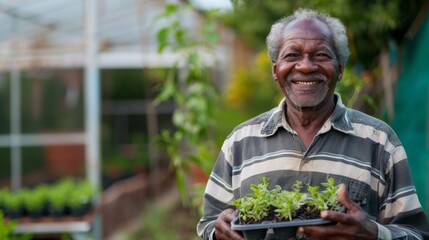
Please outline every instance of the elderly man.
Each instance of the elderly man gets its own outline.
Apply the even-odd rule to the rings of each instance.
[[[234,210],[230,203],[248,193],[250,184],[259,183],[262,176],[269,177],[272,186],[279,185],[288,190],[298,180],[314,185],[319,185],[329,177],[346,186],[338,195],[339,200],[346,209],[346,213],[330,211],[321,212],[321,218],[334,221],[335,225],[303,226],[298,229],[298,235],[318,239],[429,239],[429,224],[420,204],[413,183],[405,151],[397,136],[387,124],[363,113],[344,106],[339,95],[334,92],[336,84],[342,77],[349,54],[347,38],[345,28],[339,20],[312,10],[300,9],[291,16],[282,19],[273,25],[267,39],[267,45],[272,63],[272,75],[285,97],[277,107],[237,126],[225,141],[206,187],[204,213],[197,227],[198,235],[204,239],[243,239],[241,234],[231,229]]]

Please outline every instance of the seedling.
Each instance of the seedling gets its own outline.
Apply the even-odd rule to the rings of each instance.
[[[251,192],[244,197],[238,199],[234,201],[233,205],[238,207],[240,210],[240,218],[244,221],[250,223],[254,222],[254,223],[263,221],[268,215],[270,210],[272,200],[274,196],[268,189],[268,185],[269,185],[267,177],[263,177],[260,184],[251,184],[250,186]]]
[[[292,188],[292,191],[282,190],[280,186],[278,185],[275,186],[276,190],[271,192],[274,196],[273,197],[272,205],[274,208],[275,216],[276,220],[280,221],[287,220],[292,221],[295,216],[296,211],[304,204],[307,198],[307,194],[300,192],[302,186],[302,182],[296,181]]]
[[[292,221],[296,218],[302,218],[306,219],[313,218],[317,218],[322,210],[340,210],[341,206],[337,199],[337,194],[340,186],[335,184],[334,178],[330,178],[325,182],[320,184],[326,188],[322,191],[319,191],[319,186],[313,186],[307,185],[307,189],[308,193],[301,192],[303,183],[297,180],[290,191],[282,189],[278,184],[271,190],[268,189],[269,183],[267,177],[261,177],[261,184],[251,184],[250,187],[251,192],[245,196],[234,201],[233,204],[239,211],[239,216],[240,222],[245,224],[258,223],[265,221]]]
[[[310,192],[311,198],[309,202],[309,206],[313,206],[314,207],[320,211],[329,210],[333,210],[338,211],[341,209],[341,205],[338,201],[337,198],[337,194],[339,190],[340,185],[335,185],[335,182],[333,178],[329,178],[326,182],[320,184],[325,187],[325,190],[321,191],[317,191],[319,190],[319,186],[308,186],[308,191]]]

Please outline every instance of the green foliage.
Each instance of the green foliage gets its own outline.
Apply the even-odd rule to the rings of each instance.
[[[376,100],[376,96],[371,96],[371,80],[367,79],[368,71],[366,74],[362,74],[362,77],[355,73],[350,67],[346,67],[344,71],[344,75],[340,82],[338,82],[335,91],[340,93],[343,102],[347,107],[359,109],[369,114],[373,115],[377,115],[380,111],[377,110],[379,106]],[[378,116],[381,118],[383,116]]]
[[[25,207],[29,210],[37,210],[37,209],[41,210],[45,205],[48,198],[48,195],[49,189],[47,185],[40,185],[35,188],[30,190],[31,189],[22,189],[20,190],[21,194],[24,194],[25,196],[23,199],[23,203]]]
[[[211,136],[214,123],[214,118],[219,99],[217,90],[210,77],[211,73],[207,61],[202,57],[201,50],[211,53],[213,43],[217,41],[216,25],[210,19],[210,14],[202,21],[199,33],[191,32],[178,17],[190,9],[190,5],[168,4],[163,13],[157,17],[157,24],[167,23],[157,31],[158,48],[159,52],[168,50],[180,56],[174,63],[166,79],[161,84],[159,93],[156,98],[157,102],[172,100],[176,103],[176,108],[173,114],[173,122],[175,129],[171,131],[165,129],[158,137],[159,146],[166,150],[171,159],[171,165],[175,171],[178,188],[184,204],[188,202],[188,196],[186,184],[186,175],[193,164],[203,168],[206,173],[210,172],[216,153],[216,144]]]
[[[298,181],[293,185],[292,191],[283,190],[279,191],[278,195],[276,195],[272,204],[275,208],[276,216],[279,219],[286,219],[292,221],[295,213],[300,207],[304,205],[307,200],[307,193],[300,193],[302,182]],[[280,186],[275,186],[280,190]]]
[[[11,239],[11,235],[13,232],[14,226],[15,228],[16,223],[15,221],[5,222],[4,220],[4,216],[2,211],[0,211],[0,239]]]
[[[240,67],[236,69],[232,77],[228,82],[223,96],[226,105],[235,110],[239,109],[240,111],[252,116],[259,114],[277,105],[280,100],[283,96],[272,76],[271,69],[271,61],[266,50],[260,52],[256,55],[255,60],[251,63],[252,67],[246,66]]]
[[[50,203],[52,208],[56,210],[62,210],[64,207],[69,206],[73,208],[78,208],[91,202],[96,192],[96,190],[92,184],[87,180],[75,180],[70,178],[66,178],[61,180],[52,186],[51,187],[48,194],[48,200]]]
[[[36,208],[40,208],[44,205],[46,198],[46,194],[42,197],[38,192],[24,188],[17,192],[12,192],[8,189],[4,188],[0,190],[0,207],[11,210],[18,211],[22,209],[22,207],[26,207],[28,210],[32,210]]]
[[[323,183],[321,183],[325,188],[326,189],[320,192],[318,191],[320,187],[316,186],[308,186],[308,189],[312,198],[309,202],[309,205],[317,207],[320,211],[327,210],[334,210],[339,211],[341,207],[341,206],[337,200],[337,194],[339,189],[339,185],[335,185],[335,182],[333,178],[329,178],[327,182]]]
[[[74,182],[71,178],[67,178],[59,181],[59,182],[52,186],[52,188],[48,195],[48,200],[52,209],[59,210],[63,210],[63,209],[67,204],[69,198],[69,194],[74,191]]]
[[[9,191],[7,191],[3,197],[2,196],[3,200],[4,207],[10,209],[14,210],[18,210],[22,207],[24,195],[19,193],[13,193]]]
[[[251,184],[250,186],[251,192],[243,198],[236,199],[233,203],[240,211],[240,218],[244,221],[250,221],[259,222],[263,220],[268,216],[270,208],[275,197],[278,190],[278,187],[272,191],[268,190],[268,180],[265,176],[261,180],[262,182],[258,184]]]
[[[266,220],[275,220],[280,221],[285,220],[292,221],[296,216],[298,210],[305,206],[312,207],[311,209],[316,209],[317,211],[330,210],[340,211],[341,205],[337,199],[337,194],[339,187],[335,182],[333,178],[329,178],[327,182],[321,183],[321,185],[325,187],[325,190],[319,192],[319,186],[308,186],[307,190],[309,194],[301,192],[302,182],[298,181],[293,185],[290,191],[282,189],[281,186],[277,185],[271,190],[267,189],[269,185],[267,177],[263,177],[260,184],[251,184],[250,187],[251,192],[250,192],[243,197],[235,200],[233,204],[239,211],[239,217],[242,222],[249,223],[257,223]],[[273,217],[270,212],[275,212]]]
[[[336,91],[341,95],[345,105],[352,108],[357,101],[359,97],[361,97],[365,96],[369,98],[371,98],[367,95],[362,95],[361,93],[365,84],[364,80],[353,72],[350,68],[346,67],[344,71],[344,75],[340,82],[338,84],[337,82]]]
[[[5,221],[3,212],[0,209],[0,239],[5,240],[28,240],[32,239],[32,236],[28,234],[18,235],[13,234],[13,231],[16,225],[16,221]]]
[[[8,189],[0,189],[0,208],[11,209],[18,210],[23,207],[30,211],[43,210],[47,203],[49,203],[49,207],[57,211],[63,211],[66,206],[68,206],[74,209],[78,209],[91,203],[96,193],[96,190],[92,184],[87,180],[78,180],[69,178],[65,178],[53,184],[48,185],[44,183],[33,188],[21,188],[18,192],[13,193]]]
[[[256,55],[255,59],[248,62],[250,66],[240,66],[234,69],[233,75],[229,78],[222,95],[222,103],[218,106],[220,114],[216,115],[216,121],[221,124],[216,124],[215,129],[217,140],[219,147],[225,139],[230,133],[233,128],[239,124],[268,110],[276,106],[283,96],[272,76],[271,71],[271,62],[268,57],[267,51],[263,50]]]
[[[75,186],[73,191],[69,193],[67,204],[69,207],[77,209],[83,206],[91,203],[96,191],[95,190],[94,186],[87,180],[81,180],[83,181],[75,182]]]

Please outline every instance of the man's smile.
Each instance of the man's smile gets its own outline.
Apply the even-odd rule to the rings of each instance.
[[[293,81],[291,82],[299,85],[312,85],[320,83],[319,81]]]

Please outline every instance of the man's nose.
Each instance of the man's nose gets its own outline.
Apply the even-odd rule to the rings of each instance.
[[[313,72],[318,70],[318,67],[311,58],[310,56],[303,56],[301,60],[295,65],[295,69],[299,71],[304,73],[308,73]]]

